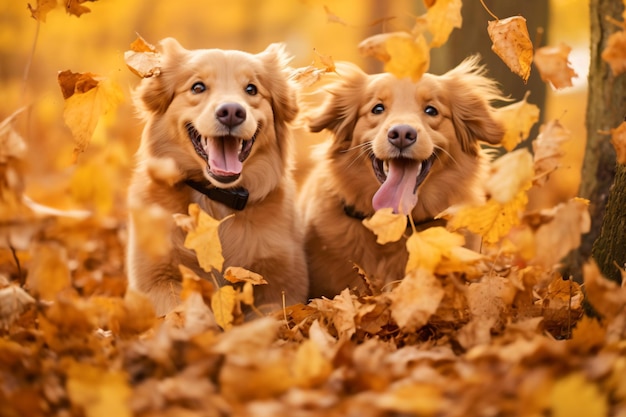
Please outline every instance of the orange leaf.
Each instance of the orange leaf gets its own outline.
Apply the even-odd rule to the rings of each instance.
[[[601,58],[610,65],[613,75],[617,76],[625,72],[626,72],[626,31],[622,30],[614,33],[609,36],[606,47],[602,53]]]
[[[58,0],[37,0],[36,7],[32,7],[30,3],[27,6],[31,13],[31,16],[35,19],[45,23],[47,13],[52,10],[58,7],[60,4]]]
[[[160,73],[161,59],[161,55],[157,50],[155,46],[149,43],[139,35],[137,38],[130,46],[131,50],[124,52],[124,60],[128,68],[135,74],[142,78],[147,78],[153,76],[158,76]]]
[[[560,43],[557,47],[544,47],[540,48],[535,52],[534,61],[542,80],[551,84],[553,88],[558,89],[572,86],[571,78],[578,76],[571,67],[568,58],[571,48],[564,43]]]
[[[90,2],[94,2],[97,0],[65,0],[66,13],[79,17],[83,14],[92,12],[89,8],[82,4],[88,1]]]
[[[540,109],[536,105],[528,103],[527,100],[530,93],[528,91],[521,101],[502,107],[497,110],[497,117],[504,125],[506,131],[501,143],[504,148],[509,151],[513,149],[522,141],[528,137],[532,127],[539,119]]]
[[[371,56],[379,60],[384,63],[384,70],[393,74],[400,78],[409,77],[415,81],[420,78],[429,67],[430,59],[430,49],[426,42],[424,36],[420,33],[415,36],[407,32],[392,32],[388,33],[375,35],[365,39],[358,46],[359,52],[364,56]]]
[[[241,267],[230,266],[225,270],[224,274],[224,278],[228,281],[232,283],[238,283],[243,282],[250,283],[254,285],[262,285],[268,283],[261,275]]]
[[[533,47],[528,32],[526,24],[526,19],[521,16],[514,16],[506,19],[488,22],[488,33],[493,43],[492,49],[513,72],[521,77],[526,83],[529,78],[533,56]]]

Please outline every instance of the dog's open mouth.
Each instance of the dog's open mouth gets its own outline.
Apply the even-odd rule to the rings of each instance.
[[[395,213],[409,214],[417,203],[417,190],[426,178],[432,167],[435,156],[433,153],[430,157],[422,161],[404,158],[397,158],[384,161],[372,156],[372,163],[376,177],[382,184],[374,196],[372,201],[374,210],[378,210],[384,208],[392,208]]]
[[[207,171],[210,176],[221,183],[231,183],[238,179],[241,174],[243,163],[250,154],[259,129],[255,133],[251,138],[245,139],[229,135],[216,137],[206,137],[201,135],[195,128],[190,121],[185,126],[189,137],[196,152],[201,158],[207,162]]]

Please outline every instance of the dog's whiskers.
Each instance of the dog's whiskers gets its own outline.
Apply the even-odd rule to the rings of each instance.
[[[449,157],[451,161],[457,165],[459,165],[458,161],[446,150],[443,148],[439,146],[435,145],[435,149],[445,154]],[[438,160],[440,160],[439,154],[438,151],[435,155]]]
[[[358,152],[347,167],[349,168],[365,155],[370,156],[372,155],[372,149],[371,142],[365,142],[365,143],[357,145],[343,151],[341,151],[345,153],[357,150]]]

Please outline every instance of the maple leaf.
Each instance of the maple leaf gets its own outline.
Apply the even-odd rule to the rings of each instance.
[[[620,164],[626,164],[626,121],[624,121],[616,128],[611,130],[611,142],[614,148],[615,148],[617,161]]]
[[[216,322],[222,329],[227,330],[233,327],[234,315],[234,311],[236,306],[237,294],[236,290],[231,285],[226,285],[221,287],[215,292],[211,298],[211,306]]]
[[[58,0],[37,0],[35,8],[29,3],[26,5],[31,13],[31,15],[34,19],[45,23],[46,19],[47,13],[61,5]]]
[[[505,204],[513,199],[521,190],[528,189],[528,185],[531,181],[534,175],[532,156],[527,149],[521,149],[508,153],[495,160],[491,165],[491,174],[485,182],[485,189],[490,196],[499,203]]]
[[[431,47],[438,47],[446,43],[451,33],[454,28],[461,28],[462,24],[462,17],[461,12],[462,4],[462,0],[438,0],[429,6],[425,16],[427,23],[427,29],[433,36],[429,46]]]
[[[59,72],[58,79],[65,101],[64,106],[64,120],[72,132],[76,146],[74,151],[76,155],[83,152],[88,146],[99,119],[103,115],[113,110],[117,105],[123,101],[123,94],[119,86],[109,79],[97,77],[89,73],[73,73],[70,70]]]
[[[625,72],[626,72],[626,31],[622,30],[609,35],[606,47],[601,54],[601,58],[610,65],[613,75],[617,76]]]
[[[533,46],[529,36],[526,24],[526,19],[521,16],[513,16],[508,18],[494,21],[488,21],[488,33],[493,43],[492,49],[510,69],[514,73],[520,76],[526,84],[530,74],[533,57]]]
[[[421,232],[415,233],[407,239],[406,246],[409,255],[405,271],[407,274],[416,269],[424,269],[432,273],[444,256],[449,257],[453,247],[457,247],[462,246],[465,242],[464,237],[457,233],[450,232],[442,227],[431,227]]]
[[[196,253],[200,267],[207,272],[212,272],[213,268],[221,272],[224,261],[222,254],[221,242],[219,238],[218,228],[221,222],[211,217],[199,207],[196,203],[189,204],[189,216],[194,220],[195,228],[188,232],[184,242],[184,246],[189,249],[193,249]],[[230,216],[222,220],[230,218]]]
[[[83,5],[83,3],[88,2],[94,2],[97,0],[65,0],[65,7],[67,13],[79,17],[83,14],[92,12],[89,8]]]
[[[562,144],[570,139],[570,132],[562,126],[558,120],[553,120],[543,124],[540,128],[540,132],[538,136],[532,143],[534,158],[534,165],[535,177],[532,182],[536,185],[543,185],[549,179],[549,174],[555,171],[559,166],[559,162],[564,153],[560,148]]]
[[[528,91],[521,101],[504,106],[498,109],[496,115],[497,119],[505,126],[505,134],[502,140],[501,144],[506,150],[511,151],[522,141],[527,138],[533,125],[539,120],[540,109],[536,105],[528,103],[527,100],[530,93]]]
[[[383,245],[390,242],[395,242],[401,239],[407,227],[407,216],[393,213],[393,209],[389,208],[382,208],[384,209],[377,210],[371,218],[367,218],[362,221],[363,225],[373,232],[377,237],[377,243]]]
[[[379,60],[384,63],[384,70],[393,74],[400,78],[409,77],[415,81],[420,78],[429,67],[430,57],[430,50],[423,35],[419,34],[415,36],[407,32],[401,31],[375,35],[365,39],[359,44],[358,49],[363,56],[371,56]]]
[[[125,51],[124,56],[124,60],[128,68],[136,75],[142,78],[146,78],[160,75],[161,59],[161,55],[157,50],[155,46],[147,42],[144,38],[137,34],[137,38],[131,43],[129,51]]]
[[[440,281],[433,273],[426,269],[420,268],[418,269],[412,269],[403,279],[397,287],[393,289],[390,293],[386,293],[386,297],[391,301],[391,315],[395,322],[407,333],[413,332],[426,325],[429,319],[436,311],[445,293],[442,285]]]
[[[563,42],[557,46],[548,46],[537,49],[534,56],[534,63],[538,70],[542,80],[551,84],[554,89],[560,89],[573,86],[571,79],[578,76],[570,65],[568,58],[571,48]]]

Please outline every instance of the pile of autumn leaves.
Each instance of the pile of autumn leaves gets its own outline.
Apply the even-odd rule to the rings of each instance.
[[[437,227],[409,234],[406,245],[409,256],[404,279],[381,291],[362,274],[368,288],[361,294],[346,290],[333,299],[314,299],[307,305],[288,306],[272,315],[243,323],[242,304],[253,305],[252,286],[265,284],[260,276],[236,267],[223,273],[234,285],[220,288],[183,269],[183,305],[163,318],[155,318],[151,305],[142,295],[125,290],[123,267],[124,219],[105,221],[88,217],[81,212],[56,212],[37,206],[24,197],[24,173],[20,164],[27,147],[12,126],[17,113],[0,124],[0,227],[2,242],[0,266],[0,416],[215,416],[230,415],[377,416],[400,414],[461,416],[486,415],[626,415],[626,290],[602,277],[592,262],[584,267],[585,297],[595,308],[600,318],[583,317],[581,286],[557,273],[560,259],[580,244],[580,236],[590,228],[586,200],[574,199],[542,212],[526,213],[528,189],[542,186],[559,164],[561,143],[569,138],[567,130],[556,120],[543,124],[532,151],[514,150],[538,119],[539,109],[523,100],[501,108],[497,114],[508,129],[502,146],[509,152],[496,160],[484,185],[489,201],[481,207],[456,207],[443,214],[450,228]],[[460,0],[428,2],[428,14],[419,18],[414,33],[378,35],[360,46],[385,62],[386,71],[418,78],[427,68],[418,49],[442,44],[448,36],[440,33],[460,9]],[[221,270],[221,253],[216,235],[220,224],[193,205],[177,222],[188,231],[187,246],[196,250],[203,268]],[[59,77],[70,110],[88,94],[102,106],[108,106],[107,86],[90,75],[68,73]],[[365,222],[382,244],[402,238],[407,220],[382,210]],[[158,76],[158,50],[140,40],[126,56],[128,65],[141,76]],[[332,62],[322,56],[322,68],[307,67],[295,73],[300,83],[311,84],[334,68]],[[459,228],[466,228],[484,238],[481,253],[464,248]],[[74,131],[78,152],[89,144],[89,131]],[[330,20],[342,22],[327,9]],[[567,64],[562,75],[571,80]]]

